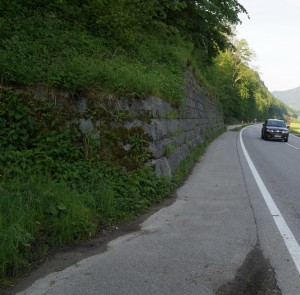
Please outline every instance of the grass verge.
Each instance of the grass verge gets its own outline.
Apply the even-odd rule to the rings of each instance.
[[[296,122],[291,122],[290,125],[290,131],[291,133],[300,134],[300,123]]]
[[[25,268],[30,268],[30,263],[41,259],[51,247],[68,244],[93,237],[99,229],[117,222],[131,218],[141,213],[152,204],[157,203],[165,197],[170,195],[171,189],[170,181],[156,177],[152,170],[145,168],[129,173],[116,168],[101,165],[97,167],[83,163],[76,163],[71,170],[66,170],[59,180],[47,175],[26,175],[10,178],[1,178],[0,183],[0,277],[1,283],[9,282]]]

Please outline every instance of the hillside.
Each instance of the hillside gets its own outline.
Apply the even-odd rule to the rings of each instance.
[[[231,32],[231,26],[239,22],[238,14],[245,9],[234,0],[218,5],[204,2],[200,5],[192,1],[96,0],[27,0],[2,0],[0,8],[0,145],[0,285],[9,281],[32,262],[40,260],[50,248],[90,238],[106,227],[139,214],[152,204],[171,194],[173,187],[181,181],[213,135],[213,115],[206,106],[190,101],[192,121],[166,132],[171,120],[178,124],[180,113],[187,120],[189,114],[182,109],[185,85],[184,74],[189,67],[193,77],[197,75],[196,86],[201,77],[205,80],[199,69],[211,64],[218,51],[232,47],[227,37]],[[164,137],[164,150],[149,150],[154,135],[150,138],[141,127],[119,125],[138,118],[143,125],[162,120],[166,127],[161,129],[163,137],[169,134],[177,140],[174,144]],[[142,110],[134,116],[123,109],[112,107],[111,101],[120,106],[127,99],[131,104],[145,102],[148,96],[159,98],[165,103],[169,103],[158,118],[150,118],[153,102],[148,110]],[[156,151],[160,158],[168,157],[179,161],[176,170],[172,171],[172,178],[157,177],[152,166],[146,165]],[[206,97],[207,104],[213,100],[208,90],[208,82],[203,90],[200,86],[194,91],[200,100]],[[195,120],[196,114],[209,130],[192,131],[188,123]],[[79,127],[85,124],[95,126],[94,132],[83,132]],[[220,126],[223,126],[223,117],[218,104],[212,105],[220,114]],[[82,97],[81,107],[77,109],[73,106]],[[188,156],[190,139],[193,152]],[[207,112],[203,116],[200,106]]]
[[[168,0],[164,1],[122,0],[109,1],[99,0],[92,1],[88,0],[74,1],[65,0],[45,1],[40,0],[30,1],[3,0],[0,9],[0,72],[3,85],[23,87],[36,85],[65,90],[73,97],[84,91],[100,92],[118,97],[127,96],[138,98],[154,95],[177,105],[181,104],[184,93],[183,74],[187,68],[193,69],[199,80],[214,96],[218,96],[226,121],[238,120],[250,121],[268,116],[282,117],[287,111],[284,105],[279,105],[262,83],[257,72],[248,67],[252,55],[245,41],[231,43],[232,28],[240,22],[239,14],[248,12],[236,0],[200,2],[183,0],[179,1]]]
[[[225,122],[262,120],[267,117],[281,118],[288,114],[288,108],[272,96],[261,80],[258,73],[249,67],[251,53],[245,41],[231,43],[232,28],[240,22],[239,14],[247,11],[235,0],[222,1],[156,0],[77,0],[1,0],[0,13],[0,177],[0,284],[17,275],[33,261],[39,261],[51,248],[90,238],[103,228],[139,214],[152,204],[161,201],[184,177],[210,140],[217,136],[216,119],[219,127]],[[180,161],[169,178],[159,177],[149,163],[155,153],[157,157]],[[137,107],[133,114],[126,111],[130,106],[148,104],[146,110]],[[201,122],[205,127],[192,130],[190,122]],[[148,127],[152,122],[154,126],[146,135],[141,126]],[[95,127],[88,132],[82,132],[82,125]],[[154,113],[155,100],[159,106],[169,104]],[[132,126],[130,121],[141,121],[140,126]],[[154,141],[158,149],[150,149]],[[73,107],[81,100],[80,108]],[[166,135],[174,136],[174,143]],[[188,79],[192,86],[186,87]],[[184,104],[188,95],[190,100]],[[147,104],[149,97],[153,99]]]
[[[296,110],[300,110],[300,87],[298,87],[296,88],[284,91],[276,91],[272,92],[273,95],[280,100],[285,104],[292,108]]]

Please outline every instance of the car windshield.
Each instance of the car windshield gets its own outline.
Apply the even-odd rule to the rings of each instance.
[[[268,120],[267,125],[267,126],[276,127],[286,127],[285,123],[283,122],[285,121],[280,121]]]

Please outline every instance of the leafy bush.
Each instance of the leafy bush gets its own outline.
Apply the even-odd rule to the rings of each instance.
[[[102,163],[96,165],[88,161],[84,161],[71,164],[61,176],[63,180],[69,186],[82,194],[88,194],[93,197],[90,204],[91,208],[95,208],[100,217],[106,223],[116,222],[121,219],[135,216],[141,212],[150,205],[161,200],[170,194],[171,190],[171,185],[170,180],[157,177],[152,169],[146,167],[130,172]]]
[[[40,172],[57,173],[64,163],[75,161],[81,158],[82,152],[82,148],[78,140],[79,133],[73,125],[69,125],[69,128],[65,128],[65,114],[61,114],[59,108],[55,108],[54,105],[46,102],[35,100],[30,96],[18,94],[4,90],[1,94],[0,111],[0,135],[1,139],[0,144],[0,173],[11,173],[15,175],[20,175],[24,173]]]

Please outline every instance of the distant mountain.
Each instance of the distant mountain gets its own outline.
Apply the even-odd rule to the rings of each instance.
[[[287,105],[291,107],[296,110],[300,110],[300,87],[298,87],[293,89],[284,91],[274,91],[272,92],[273,96],[274,96],[283,102]]]

